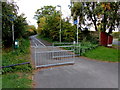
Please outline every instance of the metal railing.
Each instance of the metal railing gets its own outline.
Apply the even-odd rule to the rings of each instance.
[[[58,65],[69,64],[74,64],[75,58],[74,50],[74,46],[72,44],[71,46],[50,46],[42,47],[44,46],[35,47],[35,64],[36,68],[41,67],[45,67]],[[67,48],[69,47],[70,49],[71,50],[67,50],[64,48],[68,47]]]

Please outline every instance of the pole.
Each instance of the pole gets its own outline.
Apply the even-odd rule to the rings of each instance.
[[[13,45],[13,52],[14,50],[14,23],[12,21],[12,33]]]
[[[14,42],[14,24],[12,22],[12,34],[13,44]]]
[[[78,31],[79,19],[79,15],[77,18],[77,45],[78,43]]]
[[[60,44],[61,42],[61,5],[60,7]]]
[[[77,45],[78,43],[78,24],[77,26]]]

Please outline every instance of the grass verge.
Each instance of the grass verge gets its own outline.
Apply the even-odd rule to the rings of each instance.
[[[95,49],[89,51],[84,54],[83,56],[93,59],[104,61],[113,62],[118,62],[118,50],[117,49],[109,48],[101,46],[100,46]]]
[[[4,68],[2,70],[2,88],[30,88],[31,86],[32,80],[30,78],[32,74],[32,68],[31,64],[24,64],[26,65],[12,66],[14,67]],[[20,47],[19,48],[14,50],[15,51],[7,50],[9,51],[3,50],[2,61],[2,66],[6,66],[14,64],[22,63],[26,62],[30,62],[30,41],[27,39],[20,39],[19,42],[20,43]]]

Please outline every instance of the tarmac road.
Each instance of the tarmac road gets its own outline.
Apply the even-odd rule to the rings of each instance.
[[[82,57],[76,57],[75,64],[73,65],[57,67],[46,69],[41,70],[36,72],[33,77],[35,84],[34,88],[118,88],[118,63],[113,63],[103,62],[92,60],[86,59]],[[32,36],[31,41],[34,40],[31,44],[32,45],[37,45],[35,44],[42,45],[40,42],[35,41],[35,37],[33,37]]]
[[[46,69],[36,72],[34,76],[34,80],[36,83],[35,87],[33,88],[118,88],[118,64],[116,63],[108,63],[93,61],[88,60],[84,59],[78,57],[78,59],[77,57],[74,65],[73,65],[58,67],[53,68],[49,69]]]

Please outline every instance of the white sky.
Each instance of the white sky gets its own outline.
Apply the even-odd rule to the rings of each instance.
[[[70,16],[70,10],[68,6],[69,4],[70,6],[70,0],[14,0],[19,7],[19,14],[24,13],[27,18],[27,22],[31,25],[35,25],[37,28],[37,24],[35,19],[33,19],[34,15],[35,15],[35,11],[38,9],[39,9],[44,6],[50,5],[54,6],[61,5],[61,8],[63,16],[61,17],[65,17],[64,18],[68,16]],[[58,10],[60,10],[60,7],[55,8]]]

